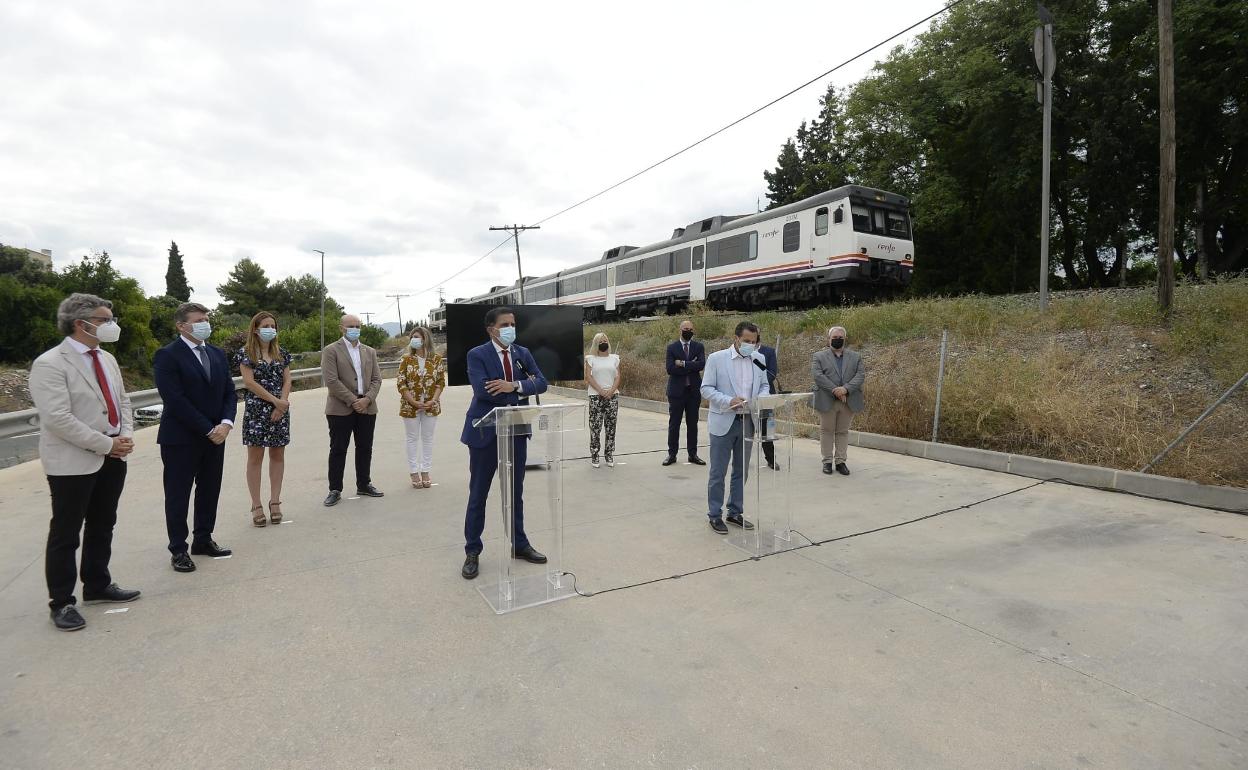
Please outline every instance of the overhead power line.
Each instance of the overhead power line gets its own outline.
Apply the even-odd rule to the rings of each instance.
[[[829,69],[707,135],[611,185],[536,222],[536,226],[541,225],[567,213],[649,172],[704,143],[832,74],[877,49],[891,42],[959,5],[966,0],[954,0],[949,4],[850,57]],[[508,238],[463,268],[442,281],[416,293],[422,294],[435,289],[461,275],[474,267],[512,239]]]

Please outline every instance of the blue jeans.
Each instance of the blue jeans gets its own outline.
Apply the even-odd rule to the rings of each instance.
[[[710,457],[708,487],[708,517],[713,520],[721,518],[724,504],[724,477],[731,459],[732,471],[728,503],[728,514],[739,517],[743,512],[744,482],[748,476],[748,469],[751,446],[749,439],[753,436],[753,425],[747,415],[735,419],[729,431],[723,436],[710,435]]]

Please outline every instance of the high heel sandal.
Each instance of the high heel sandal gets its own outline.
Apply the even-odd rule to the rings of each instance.
[[[423,488],[431,488],[432,482],[430,478],[428,473],[422,473],[422,484]]]
[[[277,525],[282,523],[282,513],[280,509],[281,503],[280,501],[275,502],[270,500],[269,505],[269,517],[272,524]],[[279,510],[274,510],[275,506]]]
[[[265,527],[267,523],[264,512],[264,508],[262,505],[258,505],[251,508],[252,519],[254,527]]]
[[[410,478],[412,487],[418,489],[423,488],[423,484],[420,478],[420,473],[411,473]]]

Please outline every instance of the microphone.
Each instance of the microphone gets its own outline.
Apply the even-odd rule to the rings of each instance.
[[[514,357],[513,362],[527,380],[534,380],[535,378],[527,369],[519,358],[520,357]],[[540,395],[533,395],[537,405],[540,405]],[[528,397],[522,394],[519,396],[527,401]]]

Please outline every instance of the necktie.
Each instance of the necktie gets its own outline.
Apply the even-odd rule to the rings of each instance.
[[[687,366],[689,359],[689,346],[688,342],[683,342],[684,351],[684,355],[685,361]],[[685,381],[686,386],[691,385],[691,375],[686,374]]]
[[[509,350],[505,348],[502,352],[502,357],[505,378],[508,382],[513,381],[513,376],[512,369],[509,357]]]
[[[204,370],[206,375],[211,379],[211,370],[209,361],[206,352],[205,346],[201,344],[195,347],[196,353]]]
[[[99,359],[99,350],[91,350],[89,352],[92,358],[94,371],[100,388],[104,397],[108,412],[109,423],[113,428],[118,427],[119,423],[119,416],[106,376]]]

